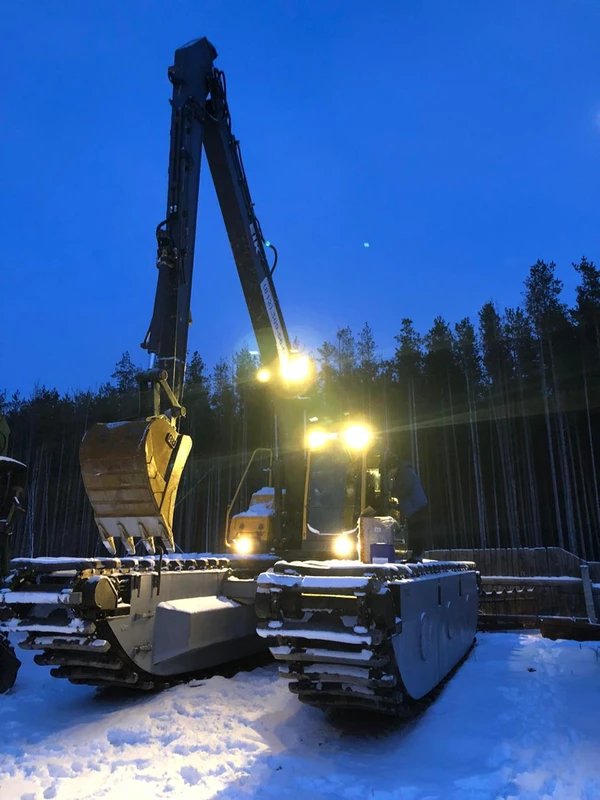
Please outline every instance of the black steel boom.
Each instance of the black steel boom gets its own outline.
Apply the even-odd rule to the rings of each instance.
[[[218,53],[205,37],[176,50],[174,66],[168,70],[173,89],[167,208],[166,218],[157,228],[158,253],[157,262],[159,273],[153,313],[149,329],[142,346],[156,356],[155,368],[167,373],[167,381],[177,402],[182,403],[189,322],[202,147],[204,147],[263,364],[282,363],[289,357],[290,344],[265,251],[265,244],[249,191],[238,143],[231,130],[231,119],[227,103],[224,74],[213,66]],[[173,401],[168,399],[168,407],[173,407]]]

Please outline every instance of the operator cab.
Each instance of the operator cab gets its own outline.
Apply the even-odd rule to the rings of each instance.
[[[303,529],[302,549],[303,555],[313,557],[347,559],[357,559],[358,526],[360,514],[370,506],[378,514],[383,513],[385,502],[379,455],[370,431],[366,426],[354,424],[337,431],[317,432],[315,436],[309,436],[306,481],[306,502]]]
[[[308,488],[306,525],[309,533],[320,535],[326,535],[334,532],[347,531],[354,528],[356,512],[356,482],[352,463],[342,448],[333,446],[330,450],[312,453],[310,467],[307,477]]]

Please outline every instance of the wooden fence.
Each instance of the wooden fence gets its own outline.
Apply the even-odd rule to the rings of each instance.
[[[480,606],[483,613],[504,616],[514,616],[535,618],[546,616],[564,616],[589,619],[595,623],[600,616],[600,562],[587,562],[561,548],[541,548],[464,549],[427,551],[426,557],[444,560],[460,560],[473,561],[481,575],[482,591]]]

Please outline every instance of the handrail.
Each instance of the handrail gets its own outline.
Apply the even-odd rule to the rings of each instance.
[[[307,455],[304,486],[303,499],[302,529],[301,534],[302,541],[306,541],[308,532],[307,527],[307,514],[308,510],[309,488],[311,461],[311,451],[309,447],[307,450]]]
[[[254,450],[249,460],[242,476],[239,482],[233,497],[227,508],[225,526],[225,543],[226,547],[231,548],[232,544],[229,539],[229,527],[231,511],[237,499],[250,468],[257,454],[262,453],[269,453],[270,457],[269,465],[269,469],[272,470],[273,452],[271,448],[267,448],[261,447]],[[269,478],[269,486],[271,482],[271,475]]]

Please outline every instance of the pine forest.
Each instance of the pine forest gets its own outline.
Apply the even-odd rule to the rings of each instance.
[[[393,358],[382,360],[368,320],[360,330],[347,326],[312,354],[319,365],[316,391],[322,403],[341,403],[362,413],[385,438],[387,446],[415,465],[430,501],[429,548],[558,545],[586,559],[600,559],[600,505],[597,452],[600,435],[600,270],[584,257],[572,266],[577,274],[577,288],[572,308],[565,301],[554,263],[537,262],[529,270],[519,308],[498,309],[490,301],[481,308],[477,318],[449,322],[439,315],[424,336],[417,332],[410,318],[399,318]],[[11,428],[11,455],[29,465],[28,514],[16,527],[12,555],[103,555],[80,477],[78,455],[81,438],[92,423],[134,418],[137,412],[136,364],[126,352],[111,377],[97,392],[81,391],[63,396],[53,388],[37,387],[30,396],[0,394],[0,402]],[[192,435],[194,446],[179,489],[175,521],[176,540],[182,551],[217,551],[222,548],[225,511],[251,451],[269,438],[272,424],[264,387],[255,382],[255,357],[244,350],[217,364],[209,375],[198,351],[190,354],[186,379],[184,431]]]

